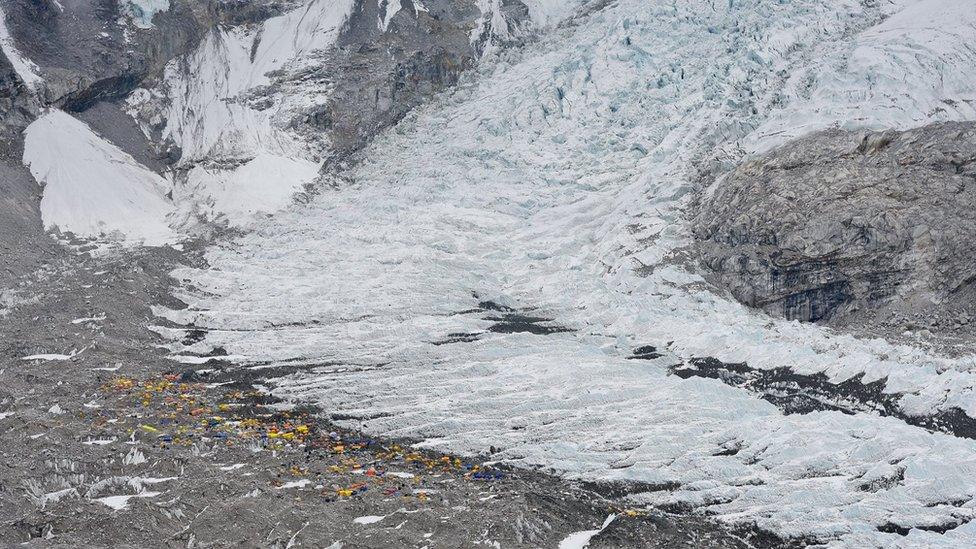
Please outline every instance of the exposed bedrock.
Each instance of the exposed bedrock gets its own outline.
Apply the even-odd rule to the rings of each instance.
[[[906,131],[859,132],[828,130],[799,139],[762,156],[745,162],[707,188],[694,211],[694,232],[701,257],[717,283],[729,289],[740,302],[793,320],[843,322],[875,320],[898,326],[959,329],[969,323],[976,290],[976,150],[976,122],[936,124]]]
[[[160,70],[167,61],[196,44],[213,17],[208,11],[206,2],[173,1],[171,9],[155,14],[155,25],[133,23],[128,3],[114,0],[94,0],[90,2],[57,2],[53,0],[4,0],[2,4],[10,32],[17,46],[30,61],[38,66],[44,81],[43,89],[38,90],[43,102],[70,111],[83,111],[100,101],[117,99],[125,96],[149,75]]]
[[[480,13],[473,4],[453,2],[427,2],[429,11],[419,11],[413,5],[396,13],[390,20],[387,29],[377,27],[376,21],[384,11],[384,2],[363,2],[353,14],[333,56],[317,70],[323,80],[333,80],[335,88],[326,113],[311,114],[307,123],[332,135],[335,157],[341,157],[360,148],[377,132],[397,122],[411,109],[433,94],[456,84],[462,71],[475,65],[479,52],[469,37]]]

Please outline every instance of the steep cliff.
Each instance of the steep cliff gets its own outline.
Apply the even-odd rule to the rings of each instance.
[[[885,323],[902,323],[905,328],[958,329],[973,315],[976,245],[973,235],[976,214],[976,125],[967,122],[938,124],[907,131],[859,132],[829,130],[796,140],[765,155],[747,161],[717,182],[703,199],[695,220],[695,232],[704,262],[739,301],[792,320],[844,322],[876,319]]]

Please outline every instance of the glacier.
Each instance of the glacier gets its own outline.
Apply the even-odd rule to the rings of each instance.
[[[975,416],[976,356],[945,357],[915,346],[855,338],[810,325],[768,318],[709,290],[689,253],[691,238],[683,212],[701,181],[756,153],[823,126],[910,127],[934,121],[973,119],[976,90],[971,43],[976,34],[976,17],[962,0],[871,2],[811,0],[621,1],[571,13],[550,2],[532,3],[551,28],[524,47],[487,49],[487,59],[454,90],[444,93],[374,140],[348,169],[324,177],[322,193],[251,225],[250,232],[209,248],[206,267],[176,270],[186,309],[155,308],[159,317],[206,333],[204,340],[185,345],[180,327],[156,326],[176,357],[225,350],[242,368],[305,365],[300,373],[269,381],[276,395],[343,413],[350,425],[372,433],[419,439],[422,446],[470,454],[499,449],[492,459],[585,480],[641,481],[675,488],[632,495],[636,503],[691,506],[728,523],[754,523],[783,537],[814,538],[828,545],[849,547],[958,546],[975,544],[976,441],[924,429],[872,413],[817,412],[790,416],[753,394],[712,380],[668,376],[669,365],[703,356],[808,374],[822,372],[832,380],[885,380],[885,392],[902,394],[904,408],[922,414],[957,407]],[[265,83],[263,73],[304,48],[294,49],[247,58],[256,36],[236,33],[211,35],[196,59],[202,80],[168,79],[185,103],[174,105],[167,132],[183,146],[187,159],[264,154],[267,165],[317,157],[275,131],[261,114],[238,115],[232,102],[213,101]],[[496,329],[499,310],[548,319],[565,330],[545,334]],[[633,349],[654,344],[663,356],[647,361],[630,360]],[[322,17],[331,22],[343,18],[341,2]],[[262,167],[248,186],[268,177]],[[498,14],[486,0],[483,14]],[[295,25],[283,18],[281,34]],[[911,529],[905,536],[886,526]]]

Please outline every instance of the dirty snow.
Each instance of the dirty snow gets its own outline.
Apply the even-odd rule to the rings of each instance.
[[[174,336],[173,352],[207,354],[219,345],[243,363],[310,365],[308,370],[277,382],[275,393],[369,420],[345,422],[373,433],[422,439],[425,446],[471,454],[499,448],[496,459],[517,465],[540,466],[573,478],[678,483],[680,488],[639,496],[646,504],[689,503],[729,522],[754,522],[781,535],[814,536],[846,546],[875,547],[905,542],[952,547],[976,542],[972,497],[976,492],[976,441],[928,432],[893,418],[823,412],[785,417],[775,406],[716,380],[669,377],[666,367],[691,356],[710,356],[762,368],[786,366],[802,373],[824,372],[836,382],[864,372],[866,381],[887,377],[888,391],[907,392],[905,407],[927,413],[956,405],[976,416],[974,357],[949,359],[881,341],[861,341],[812,326],[771,319],[711,293],[682,252],[691,240],[681,214],[694,187],[696,165],[731,166],[747,152],[788,140],[784,127],[816,128],[822,117],[840,119],[868,97],[859,126],[907,125],[972,116],[966,107],[929,111],[934,103],[965,105],[973,100],[972,31],[955,0],[925,0],[924,19],[909,2],[866,4],[820,0],[733,2],[622,0],[546,35],[540,42],[487,65],[460,89],[412,115],[367,148],[363,163],[344,173],[340,187],[257,225],[253,232],[208,252],[209,269],[178,269],[173,275],[192,284],[179,295],[190,308],[155,311],[170,320],[208,330],[205,340],[186,347]],[[491,332],[487,312],[471,312],[485,300],[537,315],[575,331],[545,335]],[[656,361],[628,361],[632,348],[656,344],[667,356]],[[832,82],[844,83],[832,114],[815,107]],[[878,75],[904,71],[898,78],[859,78],[860,62],[873,63]],[[877,530],[887,522],[913,529],[907,538]],[[873,491],[860,487],[874,478],[893,478],[889,487]],[[457,333],[477,334],[475,341],[434,345]],[[933,65],[945,76],[945,86],[932,85]],[[935,65],[911,61],[929,55],[940,60]],[[945,535],[923,529],[949,527]]]
[[[64,489],[46,493],[32,498],[35,504],[42,509],[46,508],[48,504],[54,504],[65,498],[71,497],[75,498],[80,497],[80,495],[76,488],[64,488]]]
[[[83,122],[60,110],[52,109],[35,120],[25,131],[23,162],[38,182],[44,186],[40,208],[44,227],[87,237],[110,237],[128,243],[159,245],[174,241],[177,237],[167,224],[166,216],[173,208],[164,195],[170,186],[166,179],[140,164],[131,156],[98,135]]]
[[[108,445],[114,443],[117,439],[114,438],[110,439],[90,439],[82,443],[88,445],[100,445],[98,446]]]

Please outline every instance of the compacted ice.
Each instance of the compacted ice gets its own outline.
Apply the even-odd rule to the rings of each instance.
[[[834,410],[788,415],[756,395],[718,380],[670,375],[670,367],[698,356],[745,362],[757,369],[785,367],[802,374],[822,373],[835,383],[860,375],[864,384],[881,379],[906,413],[925,415],[956,408],[975,416],[973,357],[944,359],[914,348],[838,335],[813,326],[769,319],[710,291],[689,259],[690,234],[682,212],[699,183],[753,153],[834,123],[855,127],[912,127],[932,121],[972,118],[976,90],[968,41],[975,37],[973,10],[950,0],[885,3],[742,0],[731,2],[624,0],[575,16],[526,47],[498,52],[459,88],[412,114],[374,142],[308,205],[296,206],[258,225],[253,232],[210,249],[206,269],[180,269],[186,310],[157,309],[159,315],[207,334],[202,340],[185,346],[181,329],[156,328],[173,337],[172,351],[190,362],[220,346],[244,367],[302,366],[297,374],[273,381],[276,394],[318,403],[372,433],[422,438],[424,445],[470,454],[497,450],[492,458],[590,480],[638,481],[663,487],[633,496],[642,503],[691,505],[729,522],[753,522],[782,536],[807,536],[849,546],[929,543],[954,546],[976,542],[972,497],[976,496],[976,441],[926,429],[868,411],[846,414]]]

